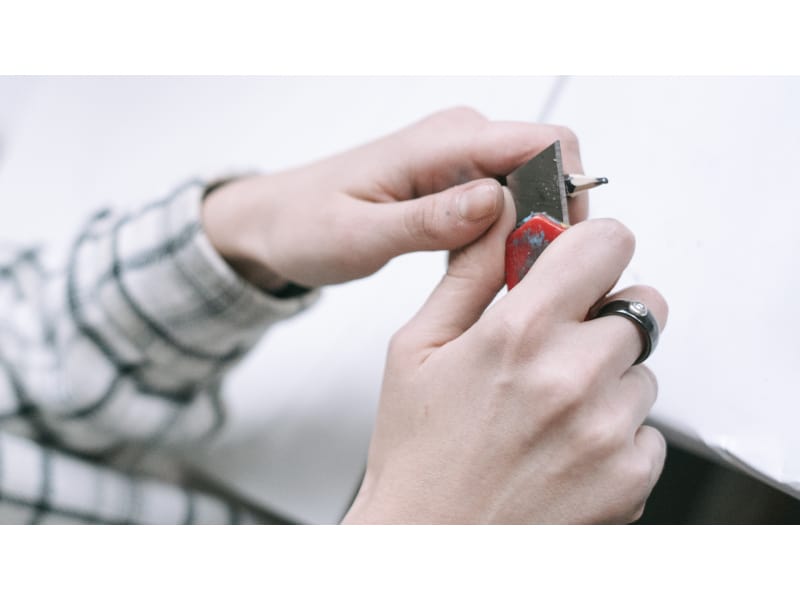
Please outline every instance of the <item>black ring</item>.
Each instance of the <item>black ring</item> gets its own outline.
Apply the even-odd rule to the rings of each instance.
[[[637,325],[642,335],[643,350],[633,365],[639,364],[648,358],[657,345],[659,337],[659,325],[645,304],[639,301],[623,300],[614,300],[602,306],[597,312],[594,318],[614,315],[624,317]]]

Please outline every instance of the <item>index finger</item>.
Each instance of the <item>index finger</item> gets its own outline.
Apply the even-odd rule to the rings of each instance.
[[[593,305],[613,287],[632,257],[635,244],[633,233],[613,218],[589,220],[569,228],[552,242],[539,257],[525,276],[498,304],[496,308],[520,315],[532,315],[559,321],[583,322]]]

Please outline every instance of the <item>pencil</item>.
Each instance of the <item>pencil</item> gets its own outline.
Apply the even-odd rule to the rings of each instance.
[[[608,183],[608,179],[604,177],[591,177],[580,174],[568,174],[564,176],[567,195],[571,197],[600,185],[606,184]]]

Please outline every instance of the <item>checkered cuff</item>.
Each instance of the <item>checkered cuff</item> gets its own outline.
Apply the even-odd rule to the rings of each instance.
[[[242,279],[215,250],[202,229],[201,211],[205,185],[199,181],[186,184],[167,197],[129,213],[105,210],[92,217],[73,242],[65,265],[61,254],[48,266],[35,249],[16,252],[0,268],[6,275],[0,279],[0,312],[3,316],[0,342],[0,523],[36,522],[161,523],[188,522],[234,522],[251,519],[235,506],[185,488],[137,476],[145,457],[166,457],[155,452],[172,446],[202,442],[220,430],[226,420],[220,382],[227,369],[257,342],[270,324],[295,314],[317,299],[317,290],[284,299],[271,296]],[[74,453],[92,457],[93,463],[74,457]]]
[[[79,339],[87,354],[101,352],[117,373],[133,373],[140,391],[156,394],[191,397],[198,389],[219,378],[221,373],[255,344],[269,325],[298,313],[317,299],[319,290],[288,298],[277,298],[255,287],[238,275],[215,250],[202,229],[201,209],[205,186],[200,182],[191,182],[163,200],[148,205],[135,214],[123,216],[109,212],[97,214],[77,242],[68,269],[69,310],[82,335]],[[81,356],[81,352],[70,351],[70,356]],[[92,397],[92,393],[78,393],[83,397]]]

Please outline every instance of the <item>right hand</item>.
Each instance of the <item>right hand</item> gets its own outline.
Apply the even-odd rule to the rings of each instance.
[[[507,191],[501,217],[480,240],[452,255],[447,274],[418,314],[392,338],[379,410],[364,483],[344,522],[513,523],[545,523],[629,522],[638,519],[663,466],[666,444],[658,430],[642,424],[658,393],[655,378],[645,366],[631,366],[642,349],[637,327],[623,318],[607,317],[586,321],[587,314],[612,288],[633,254],[634,236],[620,223],[606,219],[587,221],[571,227],[551,244],[520,283],[489,310],[485,309],[503,284],[504,242],[514,223],[514,207]],[[663,328],[667,315],[667,304],[654,289],[637,285],[614,296],[645,302]]]

